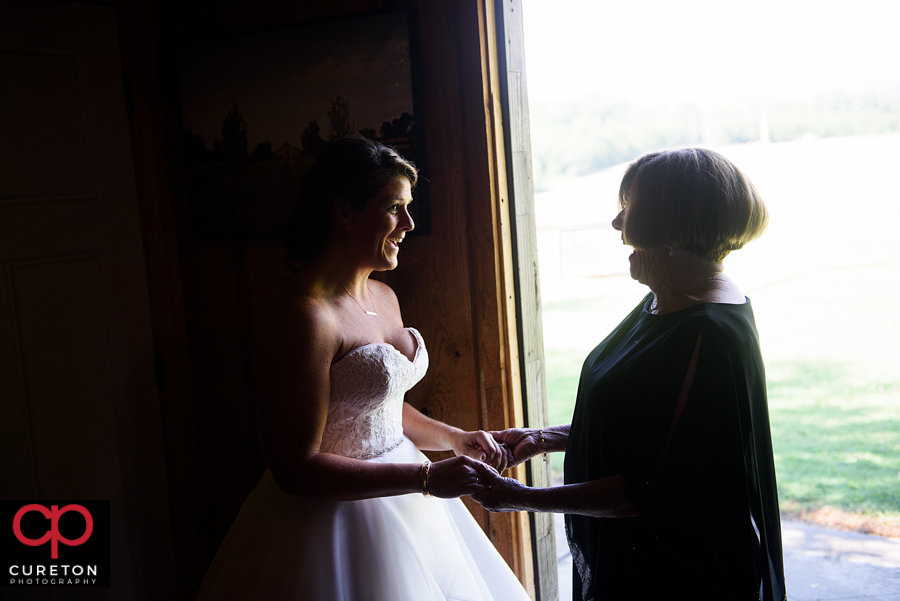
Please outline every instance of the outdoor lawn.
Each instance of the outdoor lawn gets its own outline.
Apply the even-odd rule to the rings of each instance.
[[[769,206],[772,221],[766,235],[726,259],[726,270],[752,299],[767,369],[770,412],[782,510],[794,514],[820,510],[812,516],[855,514],[900,533],[900,314],[897,307],[900,290],[900,180],[896,175],[900,134],[878,136],[818,139],[774,144],[754,144],[719,148],[752,178]],[[620,274],[589,278],[561,277],[558,254],[542,249],[541,261],[545,350],[551,424],[570,421],[581,364],[584,358],[647,292],[627,276],[627,249],[618,246],[618,233],[611,229],[598,230],[598,236],[610,236],[609,253],[622,258]],[[556,226],[584,223],[587,204],[611,220],[615,213],[615,184],[624,167],[619,165],[596,177],[590,189],[596,198],[572,198],[569,209],[558,195],[552,197],[552,211],[548,210],[550,196],[536,196],[539,237],[544,216],[552,214]],[[554,470],[561,471],[562,457],[554,457]]]

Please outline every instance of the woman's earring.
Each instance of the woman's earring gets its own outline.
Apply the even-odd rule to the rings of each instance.
[[[674,254],[674,248],[670,246],[669,248],[668,246],[668,255],[671,256]]]

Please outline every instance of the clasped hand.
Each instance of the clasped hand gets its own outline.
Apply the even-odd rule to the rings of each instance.
[[[501,472],[507,468],[507,454],[505,450],[490,432],[478,431],[462,432],[451,440],[452,449],[457,456],[467,456],[487,464]]]
[[[487,509],[496,512],[516,510],[512,502],[518,492],[526,488],[514,478],[503,478],[500,474],[506,469],[513,467],[542,452],[537,431],[529,429],[508,429],[501,431],[486,432],[482,431],[461,432],[452,442],[452,449],[457,457],[433,463],[429,473],[429,488],[432,495],[447,498],[470,495]]]
[[[493,472],[505,470],[507,466],[507,453],[491,434],[483,431],[458,431],[458,435],[452,437],[450,441],[451,447],[457,457],[436,462],[431,465],[428,476],[429,491],[432,495],[444,498],[452,498],[464,495],[472,495],[487,490],[478,470],[478,466],[488,467]]]
[[[523,494],[527,493],[528,488],[516,479],[503,477],[496,470],[484,464],[480,464],[476,467],[483,490],[472,495],[472,498],[486,509],[492,512],[505,512],[516,511],[520,509],[519,504]]]
[[[515,501],[526,487],[513,478],[504,478],[491,466],[466,456],[459,456],[433,463],[430,468],[428,480],[429,492],[436,497],[453,498],[464,495],[469,495],[488,510],[494,512],[516,511]]]
[[[491,436],[498,442],[505,454],[506,468],[511,468],[543,452],[540,442],[539,430],[519,428],[506,429],[508,430],[490,432]],[[503,469],[497,469],[502,473]]]
[[[516,479],[503,477],[499,474],[504,470],[496,470],[484,465],[478,465],[479,481],[483,486],[481,491],[472,495],[473,499],[491,512],[504,512],[517,511],[523,495],[527,493],[528,488]],[[506,468],[511,468],[543,452],[538,430],[516,428],[490,432],[491,436],[497,441],[504,452]]]

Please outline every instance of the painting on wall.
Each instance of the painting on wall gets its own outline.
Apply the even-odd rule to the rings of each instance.
[[[425,165],[421,120],[417,110],[415,31],[408,10],[370,14],[269,31],[256,32],[197,42],[177,48],[176,63],[183,132],[182,145],[187,189],[194,235],[199,238],[272,237],[294,209],[301,179],[328,140],[354,131],[393,147],[423,170]],[[421,176],[410,209],[417,226],[413,234],[428,234],[430,227],[427,178]]]

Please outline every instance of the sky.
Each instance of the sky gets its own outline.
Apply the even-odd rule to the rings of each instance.
[[[611,94],[626,100],[664,99],[676,102],[714,100],[722,97],[792,95],[823,87],[856,86],[879,80],[900,80],[900,43],[896,34],[900,5],[896,0],[858,0],[837,2],[833,0],[756,0],[742,3],[729,0],[655,0],[610,2],[603,0],[524,0],[523,12],[529,97],[532,102]]]

